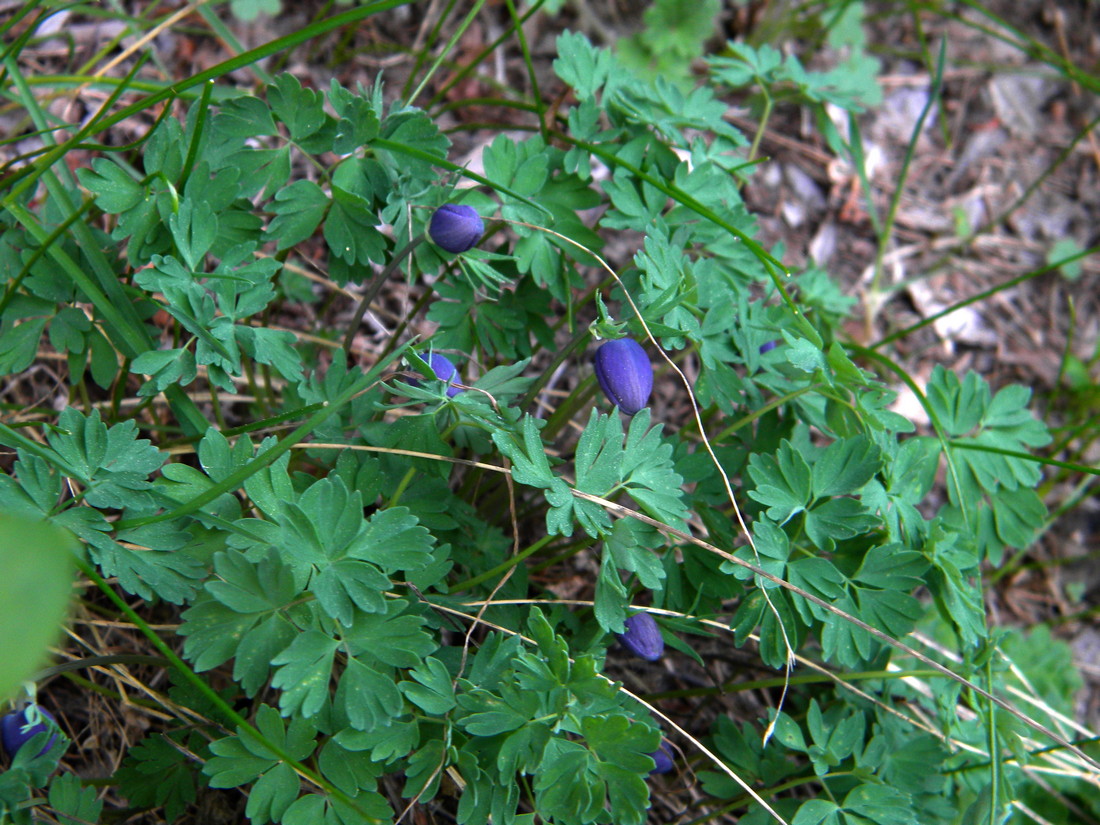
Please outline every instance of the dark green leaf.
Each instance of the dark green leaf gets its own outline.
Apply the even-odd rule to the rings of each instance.
[[[878,448],[865,435],[837,440],[829,445],[813,464],[813,495],[817,498],[829,496],[856,494],[879,470],[883,462]]]
[[[811,500],[812,480],[810,467],[801,456],[795,452],[790,442],[784,440],[775,456],[755,454],[749,459],[749,473],[756,487],[749,491],[749,496],[767,507],[767,514],[770,519],[780,525],[784,524],[794,515],[804,510]]]
[[[330,201],[317,184],[307,180],[300,180],[281,189],[275,195],[275,201],[271,208],[276,216],[267,228],[265,237],[277,241],[277,246],[280,251],[295,245],[308,238],[313,234],[328,210]]]
[[[284,690],[280,699],[280,707],[284,713],[308,718],[317,714],[328,697],[328,690],[334,657],[339,642],[316,630],[306,630],[299,634],[288,647],[271,660],[271,664],[277,668],[271,686]]]

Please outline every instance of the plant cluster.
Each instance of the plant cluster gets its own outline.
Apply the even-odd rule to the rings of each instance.
[[[982,569],[1030,543],[1046,517],[1033,451],[1051,440],[1019,385],[994,392],[981,376],[937,370],[917,392],[934,427],[928,436],[891,408],[901,371],[883,351],[844,343],[841,325],[853,303],[821,268],[791,272],[762,244],[739,190],[752,171],[748,138],[726,121],[722,93],[774,82],[812,106],[862,106],[856,76],[804,72],[797,60],[739,44],[710,62],[706,82],[692,89],[634,74],[610,51],[566,31],[552,69],[571,97],[526,140],[500,134],[483,151],[484,176],[458,168],[431,113],[373,87],[311,89],[281,72],[255,94],[213,80],[174,101],[137,146],[104,147],[72,174],[61,160],[87,142],[92,126],[0,180],[1,368],[14,381],[47,345],[67,366],[71,398],[61,413],[0,421],[0,442],[13,453],[0,476],[0,511],[60,527],[80,540],[79,569],[125,619],[144,631],[171,673],[170,706],[187,712],[131,749],[114,783],[131,804],[179,818],[202,786],[246,789],[250,822],[374,824],[435,801],[464,825],[642,823],[647,819],[653,774],[692,769],[709,799],[748,822],[919,824],[1001,821],[1009,801],[1031,793],[1028,770],[1051,754],[1097,764],[1049,730],[1071,684],[1062,647],[991,630],[983,610]],[[609,675],[614,658],[633,655],[676,669],[701,647],[746,646],[788,689],[764,718],[674,719]],[[48,780],[48,798],[34,797],[65,748],[48,746],[34,757],[24,748],[0,784],[0,810],[19,823],[45,804],[63,821],[96,822],[102,802],[70,772]],[[367,351],[357,344],[360,318],[380,288],[404,279],[433,334],[414,337],[405,318]],[[323,315],[349,285],[366,298],[340,325],[288,331],[280,321],[294,307]],[[579,600],[561,600],[536,572],[577,559],[597,571]],[[1041,689],[1051,715],[1023,716],[1003,699],[1022,676]],[[1048,780],[1100,817],[1085,771]],[[600,256],[612,233],[638,239],[634,259],[613,270]],[[155,633],[138,602],[178,607],[178,632]],[[299,274],[321,244],[329,291],[324,295]],[[937,644],[916,650],[915,629]],[[939,473],[947,498],[931,496]]]

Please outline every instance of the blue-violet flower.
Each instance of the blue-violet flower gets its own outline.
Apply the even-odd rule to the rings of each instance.
[[[437,353],[433,353],[426,359],[438,379],[448,384],[446,392],[449,397],[453,397],[462,392],[461,388],[453,385],[457,377],[457,370],[454,364],[444,355]]]
[[[444,204],[434,211],[429,224],[428,233],[432,241],[445,251],[457,254],[468,250],[475,246],[484,233],[484,223],[475,209],[465,204]]]
[[[594,361],[596,377],[602,389],[609,399],[628,415],[633,415],[646,406],[653,387],[653,371],[649,359],[641,345],[629,337],[606,341],[596,352]]]
[[[650,774],[663,774],[671,772],[674,767],[674,756],[670,746],[666,740],[662,739],[658,750],[648,755],[656,762],[655,767],[651,770]]]
[[[628,617],[625,621],[625,632],[617,636],[623,646],[639,657],[649,661],[657,661],[663,653],[664,647],[664,641],[659,628],[653,617],[648,612],[641,612]]]
[[[51,723],[56,726],[56,721],[51,713],[39,707],[38,714],[43,718],[35,724],[29,724],[28,715],[32,706],[28,706],[22,709],[13,711],[0,718],[0,741],[8,755],[13,758],[23,745],[37,734],[52,730]],[[37,755],[40,756],[48,751],[56,741],[57,737],[56,731],[50,737]]]

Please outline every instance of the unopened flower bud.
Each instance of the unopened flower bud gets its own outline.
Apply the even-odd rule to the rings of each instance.
[[[433,353],[424,359],[432,369],[437,379],[446,382],[448,386],[446,392],[449,397],[453,397],[463,391],[459,386],[452,386],[457,377],[457,370],[454,364],[444,355],[437,353]],[[414,378],[409,380],[410,385],[420,387],[422,382]]]
[[[648,612],[641,612],[628,617],[625,621],[625,632],[617,635],[620,643],[637,656],[648,661],[657,661],[663,653],[664,647],[664,641],[659,628],[653,617]]]
[[[9,713],[0,718],[0,741],[10,758],[14,758],[17,752],[30,740],[37,734],[57,729],[51,727],[51,723],[56,726],[56,721],[51,713],[41,708],[37,708],[39,721],[33,724],[29,722],[28,715],[31,711],[31,705]],[[37,755],[40,756],[48,751],[57,739],[56,731],[50,736]]]
[[[648,755],[656,762],[655,766],[650,773],[653,774],[663,774],[671,772],[674,767],[674,756],[671,747],[666,740],[662,739],[658,750]]]
[[[602,389],[609,399],[628,415],[632,415],[647,406],[653,383],[653,373],[651,364],[642,346],[629,337],[607,341],[597,350],[594,361],[596,377]]]
[[[457,254],[468,250],[475,246],[484,233],[484,223],[475,209],[465,204],[443,204],[433,213],[428,230],[431,240],[442,249],[448,252]]]

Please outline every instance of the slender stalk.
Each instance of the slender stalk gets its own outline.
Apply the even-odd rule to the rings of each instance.
[[[424,235],[420,234],[395,254],[386,267],[376,274],[368,286],[362,298],[353,313],[343,341],[343,349],[349,353],[360,323],[370,305],[377,296],[389,278],[397,269],[403,260],[410,255],[424,240]]]

